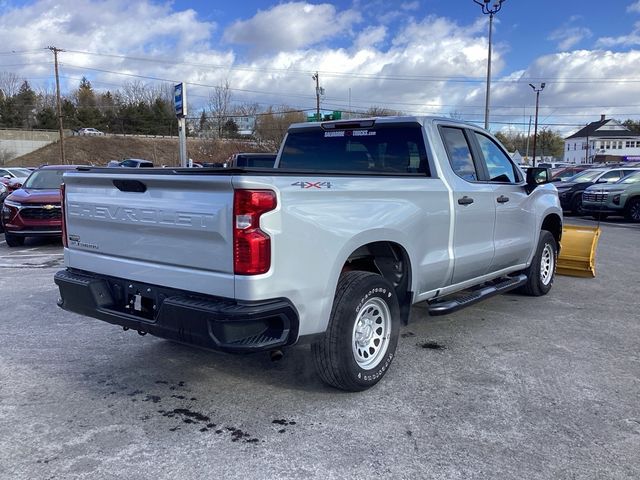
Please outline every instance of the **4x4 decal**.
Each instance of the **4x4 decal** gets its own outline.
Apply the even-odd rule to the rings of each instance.
[[[331,182],[324,181],[312,182],[302,181],[298,181],[300,182],[295,182],[290,185],[293,186],[298,186],[303,189],[328,189],[332,188]]]

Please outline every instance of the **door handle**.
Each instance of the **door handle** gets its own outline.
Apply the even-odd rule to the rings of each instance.
[[[461,205],[469,205],[473,203],[474,201],[474,199],[467,196],[465,196],[463,197],[458,199],[458,204]]]
[[[505,203],[509,201],[509,197],[507,197],[503,195],[501,195],[501,196],[497,198],[497,202],[500,203]]]

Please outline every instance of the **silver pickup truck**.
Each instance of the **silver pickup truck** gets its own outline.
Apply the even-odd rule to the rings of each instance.
[[[54,276],[60,291],[59,307],[136,331],[202,347],[234,353],[281,350],[296,343],[309,343],[320,378],[332,386],[351,391],[363,390],[377,383],[389,368],[395,354],[400,326],[408,321],[412,303],[427,302],[432,316],[452,312],[498,293],[518,288],[527,295],[545,295],[552,286],[562,230],[562,210],[546,169],[529,169],[526,178],[491,134],[474,126],[444,118],[395,117],[292,125],[280,149],[274,169],[107,169],[87,167],[65,174],[63,187],[65,268]]]

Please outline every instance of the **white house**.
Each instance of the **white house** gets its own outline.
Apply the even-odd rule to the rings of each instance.
[[[589,164],[597,162],[618,162],[640,159],[640,135],[634,134],[625,126],[613,119],[606,119],[605,115],[602,115],[600,121],[593,122],[565,139],[563,161],[575,164]]]

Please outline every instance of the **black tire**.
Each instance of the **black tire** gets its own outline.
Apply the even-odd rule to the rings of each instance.
[[[552,234],[548,231],[542,229],[535,254],[532,263],[524,272],[528,277],[527,283],[518,289],[522,294],[533,296],[540,296],[545,295],[550,291],[554,281],[557,263],[558,251],[557,243]]]
[[[351,271],[341,275],[338,283],[328,326],[323,339],[312,345],[312,355],[319,375],[327,384],[346,391],[363,391],[376,384],[385,374],[395,356],[400,327],[400,314],[397,296],[393,286],[380,275],[361,271]],[[362,326],[359,333],[355,327],[358,320]],[[361,344],[355,339],[361,335]]]
[[[634,198],[629,201],[625,210],[625,218],[629,221],[636,223],[640,223],[640,198]]]
[[[8,246],[11,247],[18,247],[23,246],[25,241],[25,237],[13,235],[6,232],[5,233],[5,240]]]
[[[582,197],[582,193],[577,193],[579,194],[575,195],[571,202],[571,210],[574,215],[584,215],[585,213],[583,208]]]

